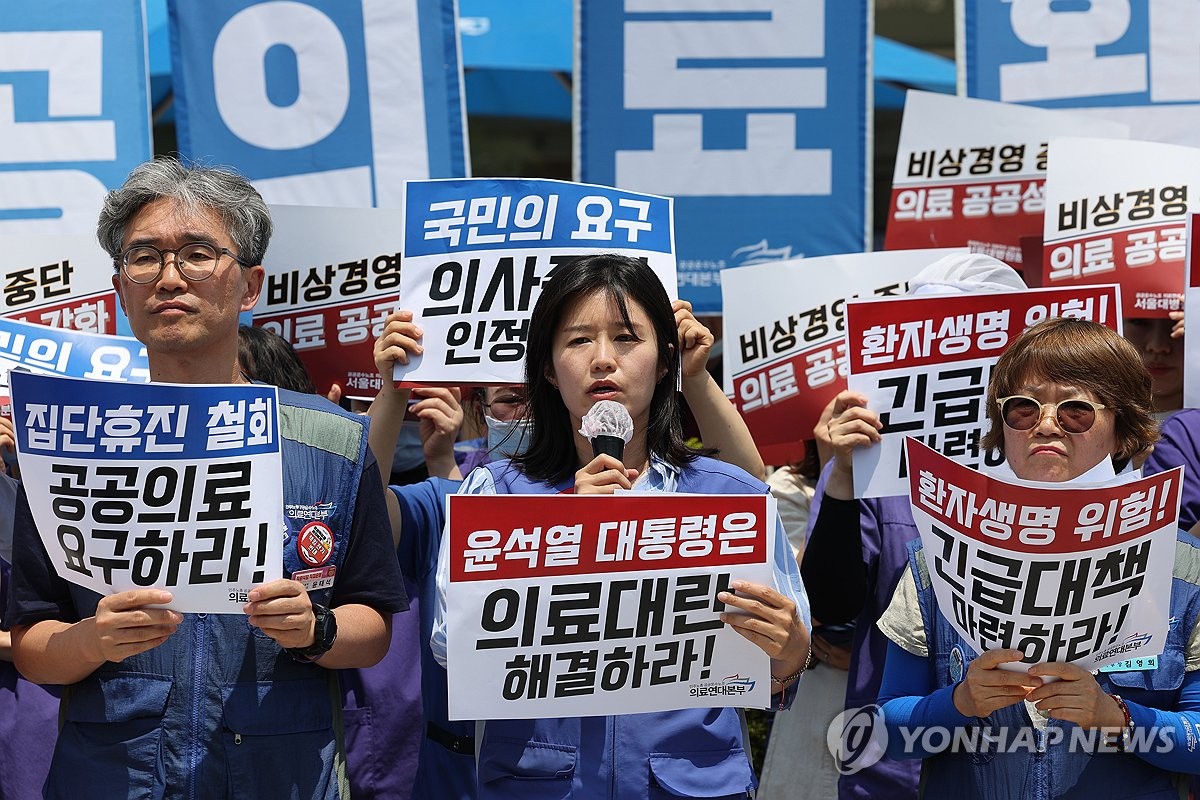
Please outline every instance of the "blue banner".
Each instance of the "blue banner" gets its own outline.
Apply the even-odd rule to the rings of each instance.
[[[690,11],[696,3],[643,0],[580,0],[576,87],[579,108],[576,173],[579,180],[675,197],[679,292],[699,313],[720,311],[719,269],[769,260],[863,251],[868,245],[867,117],[871,50],[868,39],[870,0],[767,0],[704,4],[705,11]]]
[[[212,0],[202,3],[173,1],[169,5],[179,150],[184,156],[230,164],[252,180],[270,203],[329,206],[400,207],[403,180],[431,177],[459,177],[467,173],[460,65],[452,0],[313,0],[289,2],[255,2],[251,0]]]
[[[228,386],[222,385],[130,384],[116,392],[104,382],[16,372],[11,374],[14,418],[20,454],[39,453],[73,458],[92,457],[130,461],[165,460],[209,460],[220,450],[239,457],[279,452],[276,387],[261,385]]]
[[[7,385],[8,370],[22,369],[44,374],[112,381],[143,383],[149,381],[149,369],[145,345],[133,338],[56,328],[0,317],[0,387]]]
[[[1197,124],[1200,120],[1200,52],[1194,44],[1200,25],[1200,4],[1170,0],[1092,0],[1088,3],[1045,0],[959,0],[960,40],[964,49],[964,83],[968,96],[1052,108],[1086,108],[1103,110],[1104,115],[1133,125],[1133,137],[1194,145],[1200,144]]]
[[[0,13],[0,235],[92,233],[106,191],[120,184],[132,168],[152,155],[143,0],[39,0],[39,2],[5,2]]]
[[[589,248],[596,251],[632,249],[668,254],[673,253],[671,199],[602,187],[551,180],[499,179],[472,179],[410,182],[407,187],[404,253],[408,258],[471,251]]]

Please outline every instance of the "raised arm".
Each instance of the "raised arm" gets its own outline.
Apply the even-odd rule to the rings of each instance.
[[[382,381],[381,389],[367,412],[370,418],[369,445],[377,460],[387,504],[394,546],[398,546],[401,534],[402,520],[398,502],[388,487],[396,443],[401,430],[410,393],[409,389],[396,389],[392,377],[393,363],[407,364],[411,355],[418,355],[424,351],[420,343],[423,333],[413,321],[412,311],[400,310],[389,315],[383,331],[374,346],[374,359]]]
[[[760,479],[764,477],[765,466],[744,420],[705,367],[715,339],[710,330],[696,319],[689,302],[677,299],[672,305],[675,313],[680,351],[683,395],[697,423],[704,446],[719,450],[718,457],[722,460],[740,467]]]

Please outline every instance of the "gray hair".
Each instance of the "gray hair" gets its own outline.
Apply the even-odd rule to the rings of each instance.
[[[203,209],[213,210],[221,217],[237,249],[239,259],[250,266],[262,263],[273,229],[268,207],[259,193],[246,178],[227,168],[183,164],[173,157],[165,157],[142,163],[131,172],[122,186],[108,193],[98,220],[97,237],[101,246],[117,261],[123,252],[125,230],[134,217],[147,205],[161,198],[173,199],[183,210],[193,212]]]

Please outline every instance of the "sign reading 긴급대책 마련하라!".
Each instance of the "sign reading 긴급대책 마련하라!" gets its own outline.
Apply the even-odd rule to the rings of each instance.
[[[900,138],[893,179],[885,249],[964,246],[1022,269],[1021,236],[1041,235],[1048,140],[1056,135],[1127,137],[1128,126],[1067,112],[910,90],[906,94]]]
[[[305,206],[271,206],[275,234],[264,258],[265,281],[253,314],[254,325],[271,330],[290,342],[307,368],[318,393],[325,395],[333,383],[340,385],[346,397],[370,400],[378,393],[381,380],[374,366],[373,349],[389,314],[403,307],[400,293],[403,214],[397,209],[358,209]]]
[[[1200,83],[1196,79],[1200,58],[1194,45],[1195,32],[1200,29],[1200,4],[1175,0],[1090,0],[1086,2],[1051,2],[1047,0],[958,0],[956,17],[963,56],[959,63],[966,83],[959,88],[971,97],[1078,111],[1102,119],[1128,123],[1133,139],[1200,146]]]
[[[1187,215],[1200,209],[1200,149],[1150,142],[1063,137],[1050,140],[1051,165],[1046,184],[1046,211],[1043,240],[1042,285],[1049,287],[1116,282],[1122,286],[1122,317],[1162,318],[1179,309],[1184,282]]]
[[[645,260],[662,282],[670,298],[677,296],[671,199],[604,187],[550,180],[478,178],[408,182],[405,208],[404,257],[399,294],[423,332],[424,352],[405,365],[395,364],[393,378],[408,383],[509,384],[522,382],[530,315],[542,290],[559,266],[583,255],[614,253]]]
[[[719,618],[722,611],[736,611],[716,598],[737,579],[772,586],[777,510],[772,495],[690,495],[631,492],[615,503],[613,497],[574,495],[451,495],[448,507],[447,663],[450,719],[500,719],[624,714],[698,707],[766,707],[771,697],[769,657]]]
[[[849,366],[848,388],[868,397],[868,408],[879,413],[881,441],[872,447],[856,448],[853,453],[854,497],[896,496],[905,494],[909,474],[904,455],[904,437],[911,436],[970,467],[996,466],[1003,460],[998,453],[984,451],[980,445],[986,423],[985,400],[992,367],[1007,346],[1026,328],[1051,317],[1066,316],[1088,319],[1120,331],[1119,287],[1110,285],[981,294],[966,294],[849,301],[845,309]]]
[[[164,588],[174,595],[169,607],[182,612],[241,613],[250,588],[281,577],[285,534],[277,392],[274,387],[153,384],[126,384],[113,393],[111,383],[13,372],[11,376],[13,411],[22,476],[34,519],[51,562],[62,579],[104,595],[136,588]]]
[[[845,301],[851,297],[904,295],[908,280],[939,258],[962,250],[939,250],[910,250],[831,256],[770,262],[723,271],[722,287],[724,338],[724,390],[745,419],[765,464],[786,464],[804,459],[804,445],[828,402],[846,387],[847,364],[845,350],[844,319]]]
[[[924,561],[942,614],[978,654],[991,649],[1017,648],[1025,653],[1025,663],[1070,662],[1090,671],[1113,664],[1162,655],[1167,635],[1182,472],[1180,467],[1142,479],[1135,472],[1086,486],[997,479],[953,462],[912,438],[905,443],[912,470],[907,483],[913,516],[920,532]]]

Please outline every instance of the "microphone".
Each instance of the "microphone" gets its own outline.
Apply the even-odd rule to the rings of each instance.
[[[580,433],[591,441],[593,449],[593,458],[603,453],[622,461],[624,447],[632,437],[633,423],[631,416],[624,406],[614,400],[600,400],[582,417]]]

